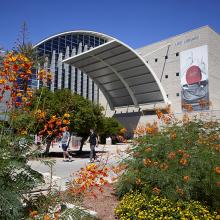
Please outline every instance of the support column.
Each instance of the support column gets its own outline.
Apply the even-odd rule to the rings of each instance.
[[[82,74],[81,70],[78,69],[77,78],[77,94],[81,95],[81,74]],[[80,41],[78,48],[77,54],[83,53],[82,52],[82,44]]]
[[[55,75],[55,55],[56,51],[54,49],[53,51],[51,60],[50,71],[52,75],[51,78],[51,91],[54,91]]]
[[[83,97],[86,98],[87,98],[87,80],[88,76],[84,73],[83,74]],[[88,45],[85,45],[84,47],[84,51],[87,51],[88,49]]]
[[[73,66],[71,66],[71,91],[74,92],[75,92],[75,69],[77,69]],[[71,57],[72,56],[76,55],[76,48],[73,48],[71,53]]]
[[[64,63],[65,76],[64,81],[64,88],[68,88],[69,82],[69,73],[70,75],[69,70],[69,64]],[[67,46],[65,54],[65,59],[69,58],[69,46]]]
[[[60,89],[61,89],[62,81],[62,53],[59,53],[58,62],[57,67],[58,65],[58,80],[57,85],[58,83],[57,88]]]

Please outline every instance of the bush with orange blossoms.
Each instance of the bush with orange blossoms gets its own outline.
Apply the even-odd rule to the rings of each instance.
[[[7,100],[7,104],[9,108],[13,107],[14,106],[21,107],[26,106],[30,106],[33,93],[31,86],[31,82],[34,76],[32,75],[36,74],[32,68],[33,68],[33,62],[25,56],[22,54],[18,54],[14,52],[12,52],[7,54],[3,62],[1,67],[0,65],[0,100],[3,100],[4,96],[9,93],[10,98]],[[50,79],[48,77],[49,73],[48,72],[44,70],[39,70],[45,72],[44,76],[47,80],[49,83]]]
[[[34,154],[32,147],[33,143],[33,138],[30,134],[34,123],[33,116],[31,112],[30,107],[32,100],[33,91],[31,87],[31,82],[35,71],[33,68],[33,62],[22,54],[15,52],[9,52],[4,58],[0,65],[0,103],[7,109],[0,115],[4,114],[5,118],[1,123],[0,130],[1,128],[0,137],[0,162],[1,160],[0,169],[1,183],[0,198],[1,196],[0,205],[0,219],[23,219],[24,212],[23,205],[24,194],[30,191],[43,181],[42,175],[32,169],[28,163],[28,161]],[[37,215],[36,211],[31,213],[32,216]]]
[[[62,117],[58,117],[55,115],[52,116],[48,119],[46,119],[46,114],[44,111],[40,110],[39,109],[36,113],[36,118],[37,116],[38,120],[41,120],[43,128],[38,132],[38,134],[43,136],[44,137],[49,137],[52,139],[56,138],[57,137],[61,137],[62,135],[63,129],[64,127],[68,129],[68,125],[70,124],[69,117],[70,116],[66,114]]]
[[[98,165],[94,163],[92,163],[83,168],[78,172],[76,174],[77,177],[71,182],[68,185],[68,192],[72,194],[73,195],[90,195],[96,197],[96,195],[95,191],[97,190],[101,192],[103,192],[103,186],[107,185],[108,183],[107,177],[109,176],[109,168],[104,165],[106,164],[100,164]]]
[[[147,123],[145,126],[143,125],[136,126],[138,127],[133,131],[134,133],[137,137],[142,136],[147,134],[152,135],[158,132],[158,126],[157,122],[152,122],[154,123]]]
[[[220,207],[220,189],[219,185],[220,179],[220,137],[220,123],[217,121],[212,121],[208,119],[202,120],[198,117],[190,118],[186,113],[182,120],[176,120],[174,116],[169,116],[172,120],[165,124],[154,133],[150,127],[144,131],[144,127],[140,127],[136,134],[142,134],[142,137],[136,138],[134,144],[130,149],[128,157],[122,162],[127,164],[127,168],[120,177],[117,186],[117,192],[120,197],[132,189],[144,190],[150,196],[154,193],[156,188],[160,189],[160,195],[172,200],[198,200],[215,208]],[[165,113],[158,111],[158,116],[159,120],[163,120]]]

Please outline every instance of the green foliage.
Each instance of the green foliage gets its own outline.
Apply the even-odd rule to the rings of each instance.
[[[94,104],[90,101],[76,94],[73,94],[70,90],[66,89],[62,90],[58,90],[53,93],[45,88],[42,88],[36,92],[31,109],[34,110],[38,108],[43,110],[47,112],[47,117],[51,117],[52,115],[56,115],[62,117],[64,113],[70,114],[70,131],[76,132],[80,136],[88,136],[90,127],[96,129],[102,126],[102,121],[103,117],[102,112],[102,107],[98,105]]]
[[[37,122],[35,117],[32,116],[34,115],[29,112],[23,111],[22,111],[18,109],[15,109],[9,113],[10,119],[9,124],[10,122],[10,126],[14,129],[14,132],[20,131],[24,131],[28,130],[29,133],[34,133],[34,130],[35,132]],[[16,117],[12,116],[15,115],[16,115]]]
[[[116,119],[112,117],[113,118],[103,118],[103,127],[101,131],[99,133],[101,136],[102,142],[104,142],[106,137],[107,137],[111,136],[110,137],[118,135],[119,132],[123,127]]]
[[[146,194],[138,192],[139,191],[135,191],[129,193],[125,195],[116,208],[115,211],[116,216],[121,220],[146,219],[144,220],[151,219],[153,220],[158,219],[182,219],[180,220],[188,219],[199,220],[218,219],[219,215],[215,212],[212,213],[207,207],[196,201],[185,202],[181,201],[176,202],[172,202],[168,199],[155,196],[148,197]]]
[[[71,219],[82,220],[80,219],[86,220],[93,219],[95,220],[96,218],[90,215],[87,211],[82,208],[81,209],[82,198],[74,195],[74,196],[68,191],[64,191],[60,192],[60,191],[53,190],[46,195],[41,194],[36,198],[31,199],[28,204],[26,208],[27,212],[26,219],[29,220],[33,219],[37,220],[41,220],[47,217],[51,219],[58,219],[62,220]]]
[[[188,201],[191,200],[197,200],[206,203],[215,208],[220,207],[220,173],[218,167],[220,168],[220,128],[219,123],[210,121],[194,120],[187,123],[176,122],[164,128],[159,132],[147,135],[138,139],[133,147],[129,156],[124,162],[128,164],[128,168],[120,178],[117,189],[120,196],[132,189],[144,189],[148,195],[159,194],[173,201],[181,199]]]
[[[27,163],[28,159],[31,155],[29,147],[29,142],[23,138],[16,137],[11,134],[4,134],[4,136],[0,136],[0,189],[0,219],[10,220],[13,219],[19,219],[22,215],[22,202],[23,194],[35,187],[38,183],[42,181],[41,175],[37,172],[31,169],[31,168]]]

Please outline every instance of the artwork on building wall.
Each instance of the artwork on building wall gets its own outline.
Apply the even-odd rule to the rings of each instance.
[[[208,46],[204,45],[193,49],[186,50],[180,53],[180,69],[181,87],[182,103],[182,107],[183,111],[190,110],[198,111],[201,110],[209,110],[209,103],[208,80]]]

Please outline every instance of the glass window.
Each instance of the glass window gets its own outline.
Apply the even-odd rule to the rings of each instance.
[[[168,78],[168,75],[165,75],[165,78]]]
[[[159,61],[157,60],[159,59],[155,58],[155,62]]]
[[[176,76],[179,76],[179,72],[178,73],[177,71]]]

